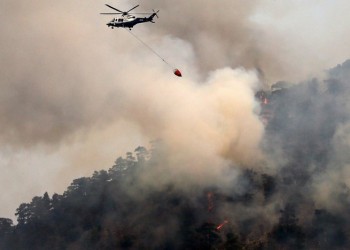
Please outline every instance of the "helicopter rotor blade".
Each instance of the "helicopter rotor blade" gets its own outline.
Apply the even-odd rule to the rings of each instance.
[[[117,9],[107,4],[105,4],[106,6],[117,11],[121,13],[125,13],[124,12]]]
[[[126,13],[128,13],[134,9],[140,6],[138,5],[136,5],[136,6],[125,12]]]
[[[152,9],[154,14],[155,14],[157,18],[159,18],[158,14],[159,10],[155,11],[156,10]]]
[[[127,13],[130,14],[153,14],[151,13]]]
[[[123,13],[101,13],[99,14],[108,15],[119,15]]]

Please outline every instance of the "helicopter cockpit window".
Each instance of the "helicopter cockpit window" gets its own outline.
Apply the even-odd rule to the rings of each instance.
[[[123,19],[118,19],[118,22],[123,22]]]

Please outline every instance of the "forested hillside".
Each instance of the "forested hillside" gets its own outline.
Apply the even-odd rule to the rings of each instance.
[[[93,176],[75,179],[62,195],[55,194],[51,197],[46,193],[40,197],[34,197],[31,203],[22,203],[17,210],[18,225],[13,226],[10,219],[0,219],[1,249],[282,249],[326,249],[330,247],[334,249],[344,249],[348,244],[348,214],[333,214],[325,209],[309,209],[307,221],[300,220],[297,214],[306,214],[299,208],[313,203],[300,194],[292,194],[301,200],[287,200],[283,208],[273,208],[277,218],[269,222],[265,216],[260,217],[261,210],[267,209],[280,193],[282,188],[291,185],[277,177],[248,170],[243,171],[239,177],[240,181],[237,185],[244,187],[244,192],[237,192],[238,186],[229,191],[223,191],[216,187],[192,190],[191,195],[178,190],[170,184],[158,190],[151,187],[133,189],[140,172],[151,168],[154,160],[143,147],[138,147],[135,158],[132,153],[127,153],[126,157],[117,159],[114,166],[107,171],[94,172]],[[226,213],[227,206],[242,213],[242,209],[250,216],[241,218]],[[147,161],[144,157],[151,157]]]
[[[20,204],[16,212],[17,224],[6,218],[0,218],[0,249],[349,249],[350,216],[349,159],[349,136],[350,126],[349,91],[350,63],[346,62],[329,71],[327,80],[313,80],[265,95],[268,99],[260,109],[269,114],[261,147],[265,155],[265,159],[253,166],[244,166],[231,162],[216,184],[207,184],[193,181],[201,177],[200,171],[192,176],[180,178],[164,166],[170,162],[164,146],[160,140],[150,149],[139,147],[116,160],[114,165],[107,171],[103,170],[94,172],[92,176],[75,179],[64,193],[34,197],[30,203]],[[171,178],[177,178],[175,183]]]

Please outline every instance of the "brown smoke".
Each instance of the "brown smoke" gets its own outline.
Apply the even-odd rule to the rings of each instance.
[[[270,85],[279,80],[296,81],[301,81],[319,74],[324,70],[348,58],[348,51],[345,45],[349,42],[350,34],[345,24],[349,22],[347,12],[350,6],[346,0],[336,1],[321,0],[323,1],[312,0],[307,2],[295,1],[267,1],[263,0],[231,1],[227,0],[215,1],[204,1],[198,0],[190,1],[180,0],[175,3],[171,1],[154,0],[140,3],[142,9],[160,9],[160,20],[155,24],[156,32],[162,35],[171,35],[188,41],[193,47],[198,65],[204,72],[226,66],[253,68],[260,70],[264,76],[266,84]],[[134,1],[135,5],[140,2]]]
[[[250,19],[260,2],[255,0],[243,1],[190,1],[178,1],[174,4],[174,2],[154,0],[141,5],[147,9],[156,8],[162,11],[158,14],[163,18],[162,22],[157,22],[157,31],[162,35],[171,35],[188,41],[193,47],[198,64],[203,72],[227,66],[236,67],[258,68],[264,71],[275,68],[274,72],[267,72],[270,74],[281,71],[282,67],[278,62],[275,54],[265,50],[259,41],[261,34]]]
[[[33,186],[32,181],[38,172],[55,187],[35,188],[36,192],[47,190],[63,189],[74,177],[88,174],[101,167],[107,168],[119,154],[148,140],[161,138],[169,148],[169,172],[178,177],[199,174],[198,182],[217,179],[227,165],[226,161],[250,164],[259,155],[257,146],[263,132],[262,126],[255,113],[254,91],[258,83],[255,72],[228,68],[213,72],[204,80],[198,76],[197,66],[198,58],[193,52],[193,44],[175,37],[158,37],[153,46],[180,64],[186,77],[180,80],[173,76],[171,70],[123,30],[113,31],[106,28],[104,18],[98,15],[98,10],[103,8],[102,4],[92,3],[83,5],[71,2],[47,3],[36,1],[19,5],[6,1],[0,21],[12,24],[0,27],[3,35],[0,46],[4,59],[1,63],[1,127],[0,140],[9,152],[5,158],[13,159],[19,150],[35,155],[36,159],[47,153],[52,159],[60,158],[61,169],[52,170],[50,159],[42,162],[29,161],[30,166],[25,166],[25,156],[20,156],[18,166],[11,170],[19,175],[24,173],[23,168],[32,169],[24,176],[23,186]],[[11,192],[21,194],[29,199],[34,193],[23,194],[21,189],[11,185]],[[131,133],[128,141],[124,133]],[[8,198],[5,203],[13,203]],[[10,169],[10,165],[3,166]]]

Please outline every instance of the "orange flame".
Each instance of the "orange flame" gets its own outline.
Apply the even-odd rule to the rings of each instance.
[[[224,222],[217,226],[216,229],[217,231],[218,229],[218,231],[222,229],[222,227],[228,223],[228,220],[224,220]]]

